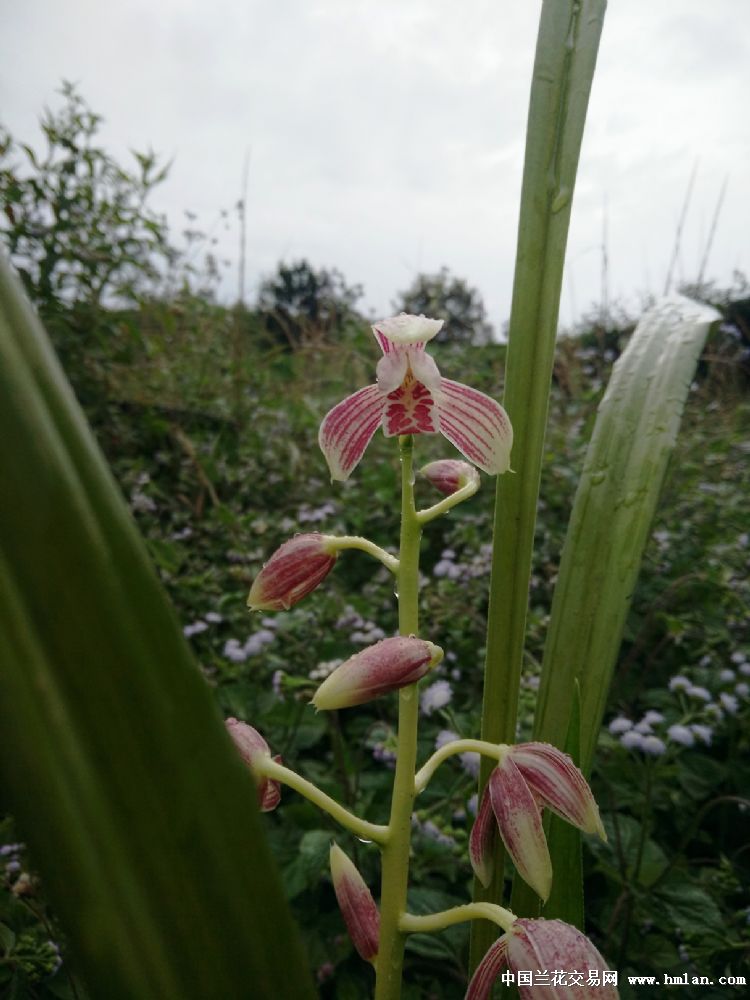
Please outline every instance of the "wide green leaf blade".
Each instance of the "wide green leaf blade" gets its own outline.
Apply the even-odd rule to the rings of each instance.
[[[130,517],[41,328],[4,261],[0,260],[0,769],[3,802],[13,810],[72,945],[77,963],[92,996],[115,1000],[309,997],[314,996],[301,947],[264,834],[252,779],[234,751]]]
[[[713,309],[678,296],[659,303],[645,314],[615,367],[600,407],[575,498],[552,605],[550,626],[545,648],[533,738],[563,746],[572,712],[577,711],[575,691],[580,687],[580,768],[589,774],[627,614],[692,378],[710,327],[720,315]],[[563,854],[566,850],[556,824],[548,837],[556,881],[564,878]],[[533,907],[532,893],[514,891],[514,902],[521,913]],[[580,883],[559,886],[554,898],[580,893]],[[561,916],[553,898],[544,909],[545,917]]]
[[[581,768],[589,772],[627,613],[691,381],[711,324],[721,317],[713,308],[676,296],[658,303],[642,317],[623,355],[618,359],[601,403],[572,511],[553,600],[535,721],[535,737],[560,745],[565,740],[576,678],[581,690]]]

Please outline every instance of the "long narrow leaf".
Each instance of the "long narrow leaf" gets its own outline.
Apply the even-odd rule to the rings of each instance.
[[[576,688],[580,686],[581,769],[589,773],[626,618],[670,456],[673,450],[688,390],[710,326],[719,316],[714,309],[677,297],[659,303],[643,316],[625,352],[616,364],[600,407],[574,503],[553,600],[549,633],[545,647],[534,737],[561,746],[567,734]],[[549,836],[555,878],[566,850],[555,826]],[[530,893],[514,891],[514,903],[521,912],[531,906]],[[545,916],[561,916],[553,898],[545,908]],[[574,894],[577,888],[570,884],[561,895]]]
[[[505,404],[514,426],[513,474],[499,478],[497,490],[482,727],[482,738],[494,742],[514,741],[536,511],[566,244],[582,136],[607,0],[545,0],[542,8],[531,91],[506,374]],[[476,922],[472,929],[471,964],[474,969],[497,934],[489,922]],[[495,879],[486,890],[475,880],[474,900],[502,901],[503,855],[499,844]],[[480,776],[480,792],[488,777],[491,766],[484,760]]]
[[[3,801],[13,809],[72,945],[78,965],[92,996],[103,1000],[308,997],[313,995],[302,951],[262,829],[253,782],[230,743],[133,524],[43,332],[6,264],[0,259],[0,767]]]

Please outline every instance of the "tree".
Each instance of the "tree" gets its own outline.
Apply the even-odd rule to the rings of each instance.
[[[487,321],[485,308],[479,291],[469,286],[465,280],[452,276],[447,268],[443,267],[437,274],[418,274],[408,291],[400,293],[394,306],[396,310],[418,315],[422,314],[445,321],[443,341],[479,344],[486,343],[492,339],[492,327]]]
[[[65,82],[60,90],[65,102],[59,111],[45,110],[40,123],[46,142],[46,151],[38,155],[31,146],[17,142],[0,126],[0,200],[4,209],[0,221],[0,233],[29,295],[43,314],[74,303],[97,307],[105,298],[134,299],[140,286],[158,276],[157,261],[169,261],[173,253],[168,244],[166,219],[146,206],[152,190],[166,178],[169,167],[160,165],[154,152],[134,153],[135,169],[125,168],[95,142],[103,118],[91,110],[72,84]]]
[[[265,279],[259,288],[258,305],[265,318],[266,326],[276,340],[287,343],[293,347],[307,340],[328,336],[341,331],[347,320],[351,318],[356,303],[363,295],[362,285],[349,286],[339,270],[316,269],[305,259],[290,264],[280,263],[275,274]]]

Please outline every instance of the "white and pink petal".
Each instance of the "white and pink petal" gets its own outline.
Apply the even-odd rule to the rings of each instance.
[[[493,853],[495,833],[497,829],[497,825],[490,798],[489,788],[485,787],[469,839],[469,855],[473,871],[477,878],[485,888],[489,887],[494,871],[494,858]]]
[[[509,753],[534,794],[542,803],[564,819],[586,833],[598,834],[602,839],[606,839],[598,808],[590,788],[583,775],[569,756],[550,744],[534,742],[516,745]]]
[[[342,915],[351,939],[360,956],[367,961],[375,961],[378,952],[380,915],[371,893],[355,865],[337,844],[333,843],[330,850],[330,865],[334,889]]]
[[[376,384],[359,390],[335,406],[324,418],[319,431],[319,444],[328,464],[333,480],[346,480],[361,459],[367,446],[382,420],[386,404],[386,398]]]
[[[511,758],[508,754],[493,770],[488,782],[492,806],[504,844],[516,868],[521,876],[544,901],[548,898],[552,880],[552,867],[542,823],[540,809],[529,787]]]
[[[423,315],[416,316],[410,314],[402,313],[396,316],[385,319],[372,326],[373,332],[384,353],[388,353],[395,345],[419,345],[423,348],[425,343],[434,338],[443,326],[443,320],[436,320],[428,318]]]
[[[506,411],[492,398],[477,390],[458,382],[442,378],[438,398],[440,417],[440,431],[468,460],[490,475],[505,473],[510,467],[510,456],[513,440],[513,431]]]
[[[488,1000],[492,995],[493,987],[497,978],[508,963],[508,934],[504,934],[490,946],[476,969],[467,989],[465,1000]]]
[[[608,971],[606,962],[590,940],[578,929],[560,920],[532,919],[521,918],[515,921],[507,936],[507,961],[511,970],[552,970],[577,971],[582,981],[567,977],[559,983],[536,983],[518,988],[522,1000],[617,1000],[619,994],[615,985],[603,982],[603,972]]]

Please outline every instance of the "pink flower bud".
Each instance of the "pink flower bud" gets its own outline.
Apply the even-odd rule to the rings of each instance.
[[[570,976],[565,984],[553,984],[551,976],[548,983],[518,984],[520,1000],[560,1000],[563,996],[569,1000],[617,1000],[619,995],[615,983],[607,980],[615,978],[597,949],[578,929],[559,920],[533,919],[522,918],[515,921],[510,929],[491,946],[478,966],[468,988],[465,1000],[489,1000],[492,994],[493,984],[506,965],[513,972],[536,970],[547,971],[564,970],[578,973],[574,981]]]
[[[378,953],[380,917],[378,909],[368,888],[356,867],[345,853],[333,842],[330,851],[330,864],[334,889],[345,923],[354,946],[363,959],[374,962]]]
[[[334,566],[337,554],[331,537],[318,533],[297,534],[280,546],[263,567],[253,583],[247,601],[250,610],[276,611],[289,609],[318,586]]]
[[[475,483],[479,486],[479,473],[474,467],[464,461],[447,459],[435,461],[423,467],[420,471],[437,490],[446,495],[450,495],[470,483]]]
[[[443,652],[441,648],[427,641],[411,636],[398,636],[382,640],[356,654],[333,671],[319,687],[311,701],[317,710],[330,710],[350,707],[368,702],[381,695],[414,683],[426,674],[443,659]]]
[[[242,758],[252,771],[258,789],[259,805],[262,812],[272,811],[280,802],[280,788],[279,783],[263,776],[258,768],[264,757],[271,759],[270,749],[264,738],[252,727],[234,718],[230,718],[224,721],[226,728]],[[280,764],[282,758],[276,755],[273,760]]]

